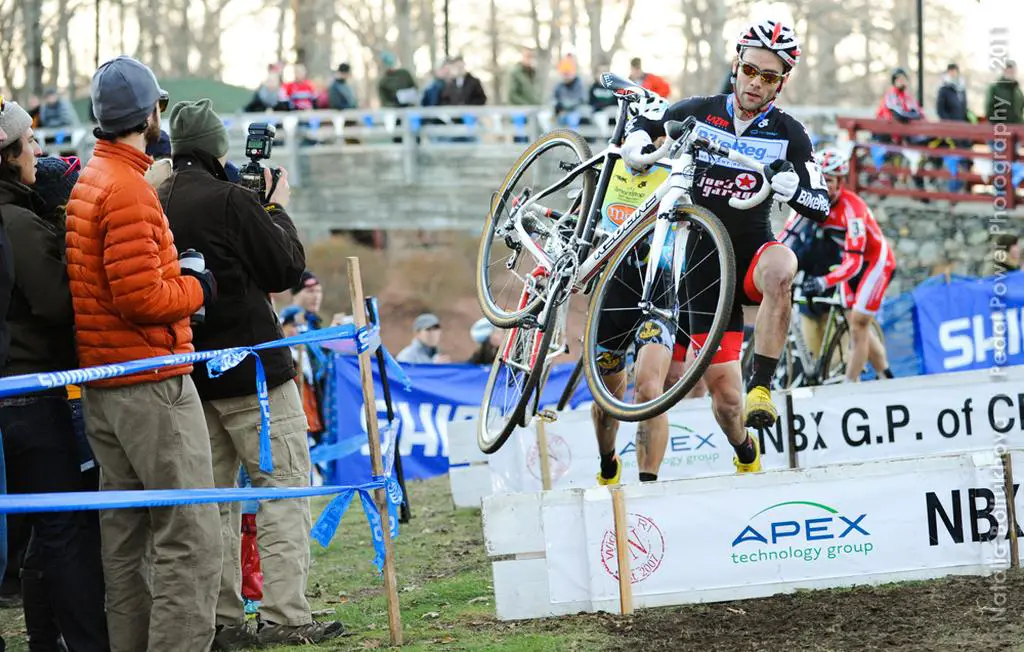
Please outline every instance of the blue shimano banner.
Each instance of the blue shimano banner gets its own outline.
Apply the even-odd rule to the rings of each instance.
[[[398,433],[404,475],[407,480],[431,477],[448,472],[447,425],[450,421],[476,418],[491,367],[463,364],[401,364],[412,384],[407,389],[388,377],[396,419],[400,422]],[[336,460],[332,482],[339,479],[353,483],[371,480],[363,399],[357,357],[337,356],[334,360],[333,393],[331,406],[334,426],[328,444],[343,456]],[[544,389],[541,405],[556,405],[576,363],[566,363],[554,366]],[[377,366],[373,364],[373,371],[379,423],[383,426],[388,418]],[[582,377],[569,406],[573,407],[592,399]]]
[[[985,369],[1024,364],[1024,271],[980,279],[955,279],[948,283],[941,277],[928,280],[913,290],[916,310],[918,339],[921,347],[924,374]]]

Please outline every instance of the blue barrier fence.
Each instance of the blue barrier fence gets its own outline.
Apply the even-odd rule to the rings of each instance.
[[[369,475],[365,482],[316,487],[286,488],[239,488],[81,492],[0,495],[0,514],[34,512],[164,507],[187,504],[273,500],[329,495],[335,496],[319,516],[311,534],[323,546],[328,546],[353,498],[358,494],[370,527],[375,551],[374,564],[382,571],[385,557],[382,518],[370,492],[379,489],[385,490],[392,537],[397,537],[397,511],[403,500],[402,491],[391,472],[396,444],[395,428],[383,428],[385,473],[381,476]],[[260,447],[260,469],[269,474],[273,469],[269,435],[270,414],[267,384],[258,351],[274,348],[296,346],[324,346],[340,356],[374,351],[381,346],[378,326],[358,329],[351,324],[314,331],[254,346],[172,355],[81,369],[15,376],[0,379],[0,398],[33,393],[71,384],[82,384],[190,364],[205,362],[211,376],[215,377],[234,367],[251,354],[256,357],[257,377],[256,388],[261,410]],[[402,369],[386,351],[382,349],[387,369],[401,385],[408,385],[409,381]]]

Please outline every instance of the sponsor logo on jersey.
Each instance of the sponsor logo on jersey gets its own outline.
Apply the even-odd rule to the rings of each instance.
[[[607,207],[607,218],[616,225],[621,225],[626,218],[635,211],[635,207],[619,203],[612,204]]]
[[[712,142],[729,148],[761,162],[769,163],[775,160],[785,158],[788,147],[788,140],[757,138],[748,137],[738,138],[734,135],[704,124],[698,124],[696,130],[699,137],[705,138]],[[744,168],[745,166],[718,156],[714,162],[720,165],[738,168]],[[701,152],[701,160],[705,160],[706,154]]]
[[[735,182],[736,187],[742,190],[751,190],[756,184],[756,178],[753,174],[747,173],[741,173],[736,177]]]
[[[662,332],[662,327],[657,323],[653,321],[646,321],[641,327],[638,333],[638,338],[643,342],[648,342],[660,336]]]
[[[717,127],[728,128],[730,125],[729,121],[726,119],[716,115],[708,114],[705,119],[706,122]]]
[[[811,210],[822,212],[828,212],[830,208],[830,201],[826,195],[812,193],[802,188],[796,199],[796,203]]]

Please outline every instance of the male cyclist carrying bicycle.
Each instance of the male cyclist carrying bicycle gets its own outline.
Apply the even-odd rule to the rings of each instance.
[[[812,155],[812,147],[805,129],[797,120],[774,107],[774,102],[800,57],[800,46],[792,29],[770,19],[745,29],[736,45],[738,57],[733,69],[734,87],[732,94],[687,99],[662,112],[641,114],[630,123],[622,154],[627,164],[637,155],[652,150],[653,140],[665,136],[665,122],[695,117],[697,134],[770,165],[764,180],[728,160],[712,159],[703,152],[698,160],[691,200],[716,214],[728,230],[734,248],[737,270],[736,297],[725,335],[704,376],[717,422],[735,449],[738,472],[759,472],[761,465],[756,439],[749,437],[746,427],[767,428],[778,419],[769,388],[790,324],[792,280],[798,264],[792,251],[775,240],[769,220],[771,200],[744,212],[729,206],[730,197],[747,197],[763,183],[769,183],[776,199],[816,222],[823,222],[828,215],[829,202],[824,180]],[[720,280],[705,271],[717,265],[698,265],[685,276],[688,305],[681,307],[690,312],[691,346],[703,347],[715,312],[716,292],[702,292]],[[755,326],[755,350],[752,376],[747,380],[745,407],[743,399],[743,380],[739,358],[743,335],[742,305],[760,305]],[[718,256],[710,239],[690,238],[687,243],[687,262]]]
[[[831,206],[827,220],[823,224],[812,227],[843,234],[843,254],[839,266],[824,275],[806,277],[800,287],[806,297],[820,296],[838,285],[847,315],[851,336],[851,350],[846,372],[846,382],[855,382],[860,378],[865,362],[869,359],[881,377],[892,378],[884,346],[872,333],[870,326],[874,316],[880,306],[896,265],[893,253],[870,209],[862,199],[844,186],[843,180],[849,173],[849,157],[836,148],[827,148],[815,156],[826,179]],[[792,233],[802,228],[803,217],[795,214],[787,223],[784,234]]]

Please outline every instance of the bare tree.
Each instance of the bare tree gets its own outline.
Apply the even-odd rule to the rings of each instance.
[[[21,0],[24,35],[24,52],[26,80],[25,87],[26,93],[37,96],[42,93],[43,73],[43,63],[42,0]]]
[[[538,81],[538,92],[541,98],[547,97],[548,85],[548,80],[553,60],[553,55],[561,50],[562,38],[561,24],[562,10],[562,3],[558,0],[547,0],[547,17],[541,14],[541,6],[542,0],[530,0],[530,9],[531,29],[536,57],[536,77]],[[546,25],[547,33],[543,32]]]
[[[590,59],[592,70],[592,75],[595,79],[603,71],[598,69],[605,65],[622,46],[625,31],[631,19],[636,0],[626,0],[624,9],[621,18],[615,17],[617,28],[611,45],[607,49],[602,45],[601,27],[608,18],[605,13],[605,5],[607,0],[584,0],[584,7],[589,19],[590,45]]]

